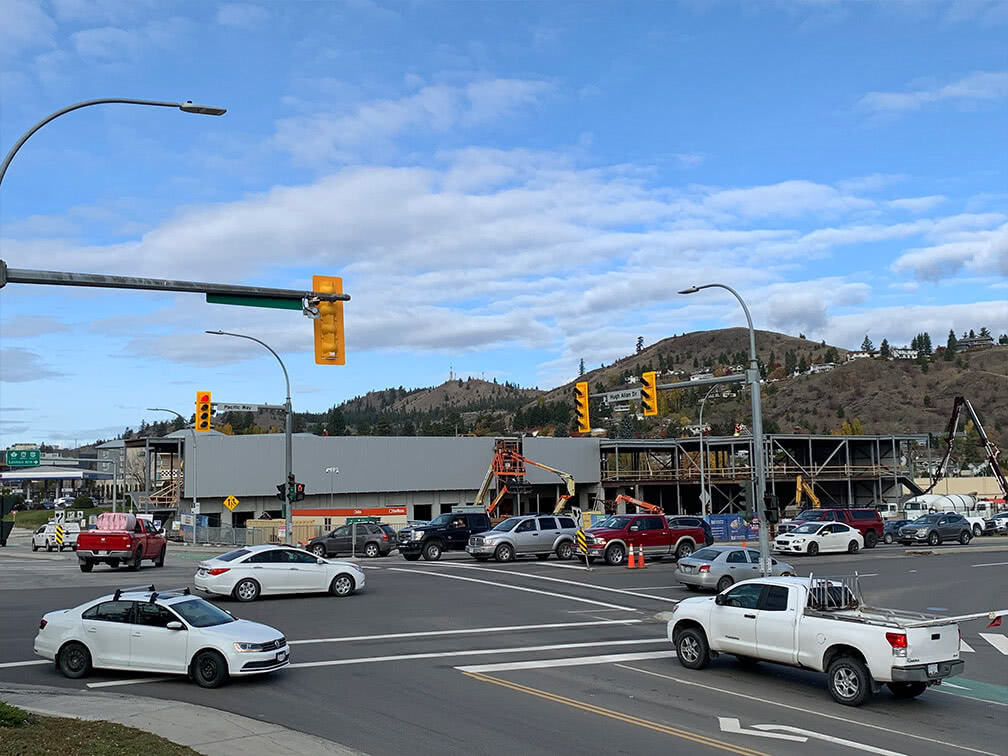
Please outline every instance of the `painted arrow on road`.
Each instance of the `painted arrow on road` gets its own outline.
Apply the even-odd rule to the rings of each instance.
[[[737,718],[718,717],[720,728],[724,732],[769,738],[790,740],[798,742],[805,742],[811,738],[841,745],[857,750],[885,756],[907,756],[905,754],[819,733],[812,731],[790,726],[769,724],[754,724],[751,729],[742,728],[740,722]]]

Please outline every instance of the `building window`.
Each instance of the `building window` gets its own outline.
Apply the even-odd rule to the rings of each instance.
[[[324,520],[324,527],[327,531],[328,530],[332,528],[332,518],[330,517],[325,517]]]

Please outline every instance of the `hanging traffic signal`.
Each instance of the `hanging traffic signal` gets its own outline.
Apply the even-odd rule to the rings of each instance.
[[[329,302],[322,301],[318,303],[319,317],[314,322],[315,363],[325,365],[345,365],[345,357],[343,321],[343,301]],[[342,279],[338,277],[331,277],[315,275],[313,279],[313,291],[324,293],[342,293]]]
[[[211,429],[211,417],[212,411],[211,392],[207,391],[197,391],[196,396],[196,402],[195,423],[194,430],[197,432],[209,432]]]
[[[281,483],[276,486],[278,492],[275,496],[282,501],[286,499],[286,488],[285,484]]]
[[[591,430],[589,412],[589,391],[587,382],[577,382],[575,385],[575,394],[576,414],[579,433],[589,433]]]
[[[290,474],[288,477],[286,489],[286,497],[288,501],[292,502],[296,500],[296,481],[294,475]]]
[[[302,501],[305,497],[305,485],[302,483],[296,483],[295,494],[294,501]]]
[[[643,386],[641,394],[644,416],[656,416],[658,412],[657,390],[656,383],[656,373],[652,371],[642,373]]]
[[[768,524],[775,524],[779,522],[780,518],[780,513],[778,507],[778,500],[776,495],[768,492],[764,496],[764,513]]]

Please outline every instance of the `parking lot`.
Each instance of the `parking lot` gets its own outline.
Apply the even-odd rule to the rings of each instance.
[[[163,569],[146,567],[138,573],[97,568],[90,574],[79,573],[74,554],[36,554],[17,543],[0,552],[0,681],[135,694],[201,704],[308,732],[373,755],[411,753],[465,754],[490,753],[552,754],[570,751],[639,754],[692,750],[746,754],[869,753],[882,754],[1004,754],[1008,696],[1008,639],[1005,628],[987,629],[982,621],[962,626],[965,673],[911,701],[896,700],[885,689],[858,710],[833,703],[822,675],[763,663],[748,667],[725,655],[698,673],[679,666],[658,615],[689,595],[673,578],[673,562],[649,562],[645,571],[598,565],[588,572],[573,562],[523,561],[502,565],[457,558],[409,563],[398,556],[360,561],[368,573],[368,591],[351,597],[266,598],[251,604],[214,600],[238,616],[271,624],[284,632],[293,646],[291,667],[257,679],[236,680],[218,690],[205,690],[186,680],[97,671],[84,680],[68,680],[32,653],[32,641],[42,613],[73,606],[118,588],[154,582],[160,589],[190,585],[199,556],[173,549]],[[790,559],[800,574],[860,574],[866,598],[877,605],[952,615],[1008,606],[1008,539],[979,539],[971,546],[939,547],[933,555],[909,556],[902,547],[882,547],[855,555]]]

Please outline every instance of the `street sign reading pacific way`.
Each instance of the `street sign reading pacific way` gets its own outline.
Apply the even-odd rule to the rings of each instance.
[[[6,465],[11,467],[24,466],[37,466],[41,464],[40,454],[40,450],[35,449],[33,450],[6,450]]]

